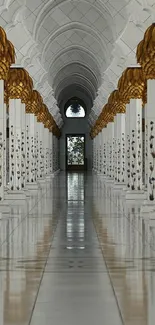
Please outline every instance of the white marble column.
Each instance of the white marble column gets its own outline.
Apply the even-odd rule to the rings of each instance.
[[[34,116],[34,173],[35,171],[34,179],[36,184],[37,180],[37,168],[38,152],[38,133],[37,122],[37,118],[35,114]]]
[[[22,188],[25,188],[26,184],[26,116],[25,105],[23,102],[21,105],[21,174]]]
[[[4,184],[4,188],[6,188],[7,184],[7,161],[6,163],[7,157],[7,142],[6,138],[7,124],[7,115],[6,108],[7,110],[7,105],[8,104],[4,103],[4,129],[3,144],[3,162],[4,160],[3,165]]]
[[[58,152],[59,148],[58,143],[58,139],[56,136],[55,139],[56,147],[55,145],[56,151],[56,173],[59,169],[59,165],[58,158]]]
[[[49,177],[50,175],[50,161],[51,147],[50,148],[51,144],[51,134],[49,128],[48,129],[48,168],[47,173]],[[60,160],[60,157],[59,158]]]
[[[130,189],[135,191],[139,191],[142,190],[142,100],[140,99],[131,99],[130,102],[130,139],[131,143],[130,148]]]
[[[103,170],[102,172],[105,178],[106,178],[107,174],[107,126],[103,128],[102,138],[103,140]]]
[[[109,122],[108,125],[108,133],[109,133],[108,137],[109,153],[109,178],[110,180],[114,180],[114,165],[113,158],[114,142],[114,122]]]
[[[92,140],[92,170],[94,170],[94,137]]]
[[[42,122],[37,122],[37,126],[38,142],[38,161],[37,166],[38,164],[37,173],[37,180],[43,180],[44,178],[44,158],[43,141],[43,137],[44,127]]]
[[[147,138],[146,140],[148,144],[147,149],[147,154],[148,162],[147,169],[148,167],[147,178],[147,198],[149,202],[155,203],[155,107],[154,109],[155,101],[155,80],[147,80],[147,95],[146,116],[146,134]]]
[[[126,108],[125,121],[125,132],[126,130],[125,137],[125,143],[126,159],[126,171],[125,169],[126,177],[126,189],[130,189],[130,145],[131,141],[130,136],[130,105],[128,104],[126,104]]]
[[[37,182],[36,167],[37,162],[36,155],[36,148],[37,144],[36,133],[37,133],[36,128],[36,116],[32,113],[27,113],[26,116],[26,160],[26,169],[27,173],[26,181],[26,185],[28,189],[37,189],[37,185],[36,180]]]
[[[53,136],[53,164],[54,174],[56,171],[56,140],[55,142],[56,139],[54,134]]]
[[[147,104],[145,104],[145,106],[143,110],[144,112],[144,122],[143,143],[143,160],[145,160],[144,164],[143,162],[144,172],[144,186],[146,191],[147,191],[148,185],[148,142],[149,144],[148,139],[148,130],[147,115],[146,117],[147,111]]]
[[[44,142],[45,158],[45,163],[44,161],[45,165],[44,165],[45,167],[45,176],[48,176],[49,174],[49,132],[48,128],[44,128]]]
[[[98,140],[99,135],[97,133],[96,138],[96,172],[98,172],[99,162],[99,138]]]
[[[128,119],[128,123],[126,123],[126,127],[127,133],[129,129],[129,136],[126,137],[126,163],[127,169],[126,176],[127,186],[126,199],[144,199],[145,195],[143,189],[143,182],[142,175],[143,171],[142,169],[143,167],[142,146],[142,99],[131,99],[129,104],[127,105],[126,118],[126,122]]]
[[[107,181],[109,179],[109,175],[110,171],[109,172],[110,164],[110,158],[109,156],[110,152],[109,143],[110,139],[110,135],[109,130],[110,132],[109,127],[109,123],[107,124],[106,133],[106,177]]]
[[[53,174],[53,134],[51,130],[49,134],[50,138],[50,174]]]
[[[117,116],[115,116],[114,119],[114,144],[113,153],[113,157],[114,173],[114,180],[116,183],[117,179]]]
[[[99,132],[98,137],[98,173],[101,173],[102,159],[102,134],[103,133]]]
[[[96,135],[93,140],[93,170],[96,171],[97,165],[97,155],[96,140]]]
[[[104,130],[102,127],[101,136],[101,173],[103,176],[103,166],[104,154],[103,156],[104,145],[103,134]]]
[[[4,132],[5,132],[4,129],[4,81],[2,80],[0,80],[0,108],[1,106],[0,113],[0,201],[3,201],[4,199],[4,165]]]
[[[115,181],[116,185],[121,185],[122,187],[125,183],[125,114],[123,113],[119,113],[116,115],[115,122],[115,133],[116,137],[115,152],[116,156],[115,169]]]
[[[9,139],[9,147],[10,177],[9,187],[13,194],[15,194],[19,195],[20,193],[23,194],[21,191],[22,189],[22,170],[21,166],[22,158],[22,149],[21,151],[22,143],[22,111],[21,107],[22,107],[21,99],[10,99],[9,102],[9,130],[10,134]],[[11,195],[9,199],[12,199]]]

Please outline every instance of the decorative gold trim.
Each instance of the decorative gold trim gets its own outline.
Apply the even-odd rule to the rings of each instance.
[[[11,68],[9,71],[8,78],[6,86],[7,88],[7,92],[10,99],[21,99],[22,102],[26,104],[31,96],[32,96],[32,92],[33,82],[27,71],[23,68]]]
[[[137,59],[137,62],[141,64],[145,78],[146,79],[155,79],[155,23],[153,23],[153,24],[149,26],[145,32],[143,40],[138,44],[137,49],[136,55]]]
[[[130,99],[134,99],[143,98],[144,89],[146,86],[146,84],[142,68],[140,67],[135,67],[133,68],[127,68],[123,73],[121,77],[118,82],[118,87],[120,98],[125,104],[129,103]]]
[[[9,41],[8,40],[5,32],[3,28],[1,26],[0,29],[0,79],[3,80],[7,80],[9,69],[11,64],[14,63],[15,63],[15,50],[13,44]]]
[[[40,112],[43,101],[43,100],[38,91],[37,90],[33,90],[31,96],[28,100],[26,104],[26,113],[31,113],[35,115],[36,115]]]

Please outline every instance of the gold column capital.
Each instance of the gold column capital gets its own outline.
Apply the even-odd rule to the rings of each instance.
[[[143,40],[138,44],[137,49],[136,55],[137,59],[137,62],[141,64],[145,78],[146,80],[151,79],[155,79],[155,23],[154,23],[150,25],[145,32]]]
[[[125,70],[122,75],[118,82],[118,88],[120,96],[120,97],[123,101],[123,102],[127,103],[131,100],[129,99],[134,99],[143,98],[144,89],[146,84],[142,68],[140,67],[130,67]]]
[[[3,80],[7,80],[9,69],[11,64],[15,63],[15,50],[13,44],[8,40],[5,32],[3,28],[1,26],[0,29],[0,79]]]
[[[9,70],[8,77],[6,85],[8,96],[11,99],[21,99],[22,102],[26,104],[31,96],[32,94],[33,82],[27,71],[23,68],[10,68]]]

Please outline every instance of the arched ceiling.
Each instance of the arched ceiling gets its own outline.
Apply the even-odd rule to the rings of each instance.
[[[29,72],[33,78],[36,89],[40,91],[46,103],[55,117],[57,123],[61,125],[62,121],[59,110],[59,105],[78,93],[78,97],[82,99],[88,97],[89,105],[92,105],[92,111],[89,122],[93,123],[100,112],[110,93],[117,86],[117,81],[126,66],[136,63],[135,56],[135,52],[138,42],[142,39],[145,29],[154,21],[155,15],[155,0],[32,0],[1,0],[0,5],[0,25],[6,30],[8,37],[15,45],[17,57],[17,62],[24,66]]]
[[[38,42],[41,52],[41,62],[48,72],[48,79],[55,93],[56,98],[58,98],[65,84],[69,85],[75,84],[75,90],[78,83],[84,84],[88,90],[92,99],[95,99],[97,91],[101,84],[102,73],[106,70],[110,62],[111,56],[110,50],[113,43],[117,36],[113,21],[108,4],[104,1],[98,0],[50,0],[43,3],[42,2],[37,10],[37,19],[33,15],[34,20],[32,25],[32,15],[25,21],[28,29],[33,35],[34,39]],[[27,5],[32,9],[35,16],[35,6],[28,0],[27,1]]]

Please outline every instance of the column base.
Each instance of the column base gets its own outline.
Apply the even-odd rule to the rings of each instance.
[[[38,184],[41,186],[45,185],[46,183],[46,179],[45,178],[41,178],[37,180]]]
[[[33,190],[31,191],[35,190],[38,190],[38,186],[37,182],[33,182],[35,183],[26,183],[26,190],[30,191]]]
[[[10,214],[11,210],[9,205],[6,203],[4,202],[6,201],[2,201],[1,203],[0,201],[0,213],[4,214],[2,213],[6,214]]]
[[[51,175],[47,175],[46,177],[46,181],[50,182],[52,178],[52,173]]]
[[[125,190],[125,194],[124,196],[126,200],[144,200],[146,199],[146,195],[148,195],[142,190],[138,190],[140,191],[132,190],[134,191],[127,190],[126,192]]]
[[[106,175],[101,172],[102,173],[96,174],[99,175],[101,178],[102,176],[102,179],[106,180],[107,179]]]
[[[151,202],[147,200],[145,200],[141,208],[141,213],[144,214],[146,213],[147,214],[151,212],[154,212],[155,210],[155,201],[153,202]],[[147,215],[148,217],[149,219],[149,215]]]
[[[29,198],[31,195],[30,191],[28,189],[24,188],[24,192],[27,198]]]
[[[16,200],[20,201],[24,201],[26,200],[26,196],[23,190],[18,190],[20,191],[16,190],[8,190],[6,194],[5,193],[5,198],[6,202],[9,201],[18,201]]]
[[[124,183],[114,183],[114,186],[111,188],[114,190],[122,190],[124,186]]]
[[[114,180],[110,179],[105,179],[105,182],[109,185],[114,185]]]

